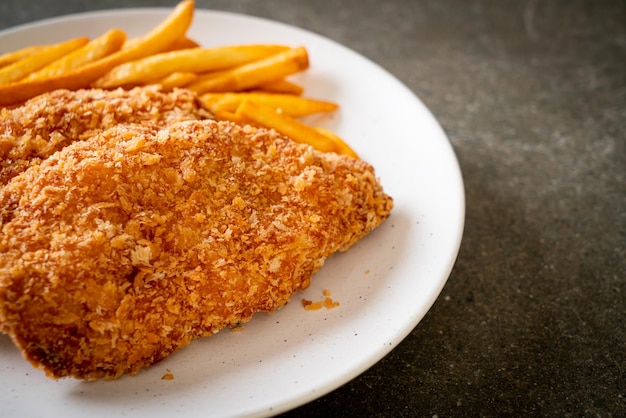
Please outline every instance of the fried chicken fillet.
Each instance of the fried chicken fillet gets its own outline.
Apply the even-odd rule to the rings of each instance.
[[[192,92],[185,90],[178,90],[168,93],[164,93],[155,88],[136,88],[129,91],[119,89],[111,91],[95,89],[88,89],[76,91],[58,90],[33,98],[21,106],[10,109],[4,108],[0,109],[0,185],[5,184],[13,177],[32,165],[36,164],[72,142],[90,137],[101,131],[121,123],[137,123],[150,122],[165,126],[176,121],[205,119],[210,115],[199,106],[196,96]]]
[[[165,128],[147,125],[118,125],[84,141],[76,142],[12,179],[0,192],[0,322],[28,360],[54,378],[69,376],[84,379],[113,379],[156,363],[194,339],[249,320],[256,311],[271,312],[283,306],[293,293],[308,286],[312,276],[332,253],[349,248],[389,216],[393,200],[385,194],[370,165],[358,159],[318,151],[279,136],[271,131],[206,120],[181,122]]]

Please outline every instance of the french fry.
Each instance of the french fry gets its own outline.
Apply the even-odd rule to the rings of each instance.
[[[189,72],[202,73],[234,67],[264,58],[273,55],[278,52],[288,50],[287,46],[273,45],[238,45],[210,48],[192,48],[156,54],[142,59],[126,63],[115,68],[94,83],[94,87],[109,88],[142,84],[147,80],[159,79],[173,72]]]
[[[344,141],[335,133],[327,129],[319,127],[315,127],[314,129],[329,139],[334,143],[338,153],[350,156],[357,159],[359,158],[358,154]]]
[[[145,35],[137,38],[132,38],[125,43],[119,54],[122,58],[119,63],[126,62],[152,55],[168,49],[182,38],[184,38],[193,18],[195,4],[195,0],[182,0],[174,9],[162,22]]]
[[[162,89],[166,91],[171,90],[178,87],[182,87],[196,80],[198,76],[194,73],[190,72],[176,72],[169,75],[158,81],[148,84],[156,84],[160,85]]]
[[[85,68],[80,69],[54,77],[34,80],[21,81],[4,85],[0,85],[0,106],[15,105],[23,102],[29,99],[44,93],[58,89],[64,89],[75,90],[87,87],[91,81],[104,71],[100,66]]]
[[[59,75],[105,57],[121,49],[126,37],[126,33],[119,29],[112,29],[103,35],[91,41],[82,47],[66,55],[27,77],[26,80],[32,80]]]
[[[163,91],[181,87],[197,91],[201,105],[212,113],[216,119],[270,128],[297,142],[308,144],[323,152],[335,152],[358,158],[357,154],[338,136],[330,130],[309,126],[296,118],[335,111],[339,107],[336,103],[303,97],[304,87],[286,79],[290,75],[307,69],[309,65],[308,51],[303,47],[292,48],[282,45],[236,45],[204,48],[185,35],[193,19],[195,0],[182,0],[165,19],[143,36],[127,39],[124,31],[113,29],[91,41],[86,38],[77,38],[54,45],[36,45],[0,55],[0,106],[18,104],[37,95],[60,88],[74,90],[91,87],[109,88],[159,84]]]
[[[280,133],[297,142],[307,144],[323,152],[339,152],[339,150],[335,145],[334,141],[330,139],[313,128],[289,116],[278,113],[273,109],[269,107],[256,104],[249,100],[244,100],[238,108],[235,114],[267,128],[273,129]]]
[[[312,99],[299,96],[284,94],[277,94],[257,92],[250,92],[248,93],[208,93],[201,96],[212,108],[235,112],[240,104],[245,100],[249,100],[257,104],[270,107],[292,117],[302,117],[317,113],[325,113],[334,111],[338,109],[338,105],[331,102]]]
[[[271,93],[289,94],[296,95],[300,95],[304,92],[304,88],[297,84],[285,79],[281,79],[260,84],[256,86],[255,90]]]
[[[65,55],[81,47],[89,42],[89,38],[85,37],[79,37],[46,47],[28,57],[8,65],[0,69],[0,84],[7,84],[21,79],[27,76],[34,71],[36,71]]]
[[[278,53],[267,58],[237,67],[227,71],[218,77],[207,81],[193,83],[187,87],[195,91],[200,94],[208,92],[222,92],[247,90],[264,83],[282,79],[287,76],[308,68],[309,64],[307,50],[303,47],[297,47]]]
[[[222,121],[228,121],[236,123],[240,125],[253,124],[253,122],[243,116],[233,112],[221,110],[217,110],[213,111],[213,110],[207,108],[213,115],[217,120]]]
[[[0,56],[0,68],[18,61],[23,59],[36,53],[42,50],[46,46],[38,45],[33,45],[14,51],[8,52]]]
[[[166,52],[178,50],[196,48],[200,47],[200,44],[194,40],[189,38],[185,36],[185,37],[180,38],[177,40],[165,50],[161,52]]]
[[[72,90],[89,87],[91,83],[105,74],[117,65],[153,54],[165,48],[183,36],[191,23],[193,15],[194,1],[186,0],[177,5],[172,13],[156,27],[143,37],[131,47],[114,53],[94,62],[65,73],[56,76],[34,80],[25,80],[3,85],[0,85],[0,105],[11,105],[22,102],[43,93],[62,88]],[[4,67],[0,71],[4,70],[9,67]]]
[[[159,52],[167,52],[177,50],[192,48],[200,47],[200,44],[194,40],[185,36],[176,40],[169,46],[161,51]],[[135,37],[137,38],[127,39],[125,43],[123,44],[122,49],[128,49],[136,45],[141,39],[140,37]]]

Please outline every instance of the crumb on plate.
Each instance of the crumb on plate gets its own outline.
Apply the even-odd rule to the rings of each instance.
[[[322,308],[331,309],[336,307],[340,305],[339,301],[334,301],[331,297],[331,292],[326,288],[323,292],[324,299],[317,302],[313,302],[309,300],[302,298],[302,304],[305,309],[310,311],[313,310],[318,310]]]

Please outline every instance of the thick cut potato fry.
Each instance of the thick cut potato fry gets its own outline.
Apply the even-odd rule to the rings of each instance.
[[[103,35],[93,40],[82,47],[66,55],[27,77],[26,80],[31,80],[54,76],[64,73],[100,59],[120,50],[126,38],[126,33],[119,29],[112,29]]]
[[[254,122],[248,119],[243,116],[233,112],[228,111],[218,110],[214,111],[209,108],[204,108],[209,111],[217,120],[222,121],[228,121],[236,123],[240,125],[244,125],[248,124],[252,125],[256,125]]]
[[[159,52],[166,52],[184,49],[200,47],[200,44],[194,40],[189,38],[185,36],[176,40],[168,47]],[[122,49],[128,49],[136,45],[142,38],[138,37],[137,38],[127,39],[125,43],[123,44]]]
[[[195,83],[204,82],[210,80],[212,80],[224,74],[227,70],[218,70],[220,71],[216,71],[204,73],[199,74],[197,79],[193,82]]]
[[[100,65],[81,68],[55,77],[23,81],[8,84],[4,85],[0,85],[0,106],[15,105],[23,102],[38,95],[58,89],[64,89],[75,90],[88,87],[89,83],[100,74],[106,71],[106,67],[100,63]]]
[[[194,40],[187,37],[182,37],[175,41],[172,45],[162,52],[167,52],[171,51],[187,49],[196,48],[200,47],[200,44]]]
[[[193,19],[195,4],[194,0],[184,0],[178,4],[170,14],[158,25],[145,35],[140,37],[131,39],[126,42],[119,54],[125,58],[120,62],[126,62],[152,55],[166,50],[174,45],[184,37]]]
[[[177,5],[167,18],[145,35],[135,41],[133,46],[121,50],[104,58],[98,62],[94,63],[94,66],[99,65],[107,70],[98,74],[97,79],[115,67],[131,61],[137,60],[160,52],[174,44],[180,39],[186,36],[185,34],[192,22],[195,4],[194,0],[184,0]],[[91,82],[95,81],[95,78],[89,81]]]
[[[193,15],[194,2],[190,0],[185,0],[178,5],[168,17],[131,47],[114,53],[92,63],[71,71],[52,77],[35,80],[20,81],[0,86],[0,105],[11,105],[19,103],[46,92],[61,88],[73,90],[89,87],[90,84],[118,65],[153,54],[169,46],[184,35],[191,23]]]
[[[304,92],[304,88],[297,84],[285,79],[281,79],[260,84],[255,88],[256,90],[269,93],[275,93],[296,95],[300,95]]]
[[[46,46],[40,45],[33,45],[14,51],[8,52],[0,56],[0,68],[18,61],[23,59],[36,53],[42,50]]]
[[[248,119],[254,123],[274,130],[297,142],[307,144],[323,152],[340,152],[333,141],[313,128],[289,116],[278,113],[273,109],[269,107],[256,104],[248,100],[244,100],[239,106],[235,114],[246,119]]]
[[[36,71],[65,55],[83,46],[89,42],[89,38],[85,37],[79,37],[50,46],[46,47],[32,55],[0,69],[0,84],[6,84],[20,80],[34,71]]]
[[[91,87],[110,88],[157,84],[165,91],[180,87],[190,88],[200,94],[200,103],[218,119],[274,129],[297,142],[306,143],[322,151],[340,153],[358,158],[357,154],[338,136],[327,130],[306,125],[297,119],[308,115],[335,111],[339,106],[331,102],[302,97],[303,88],[285,78],[309,67],[308,51],[303,47],[292,48],[282,45],[238,45],[204,48],[185,35],[192,22],[195,4],[193,0],[182,0],[162,22],[145,35],[128,40],[125,33],[118,29],[113,29],[90,42],[87,38],[78,38],[55,45],[39,45],[0,55],[0,105],[15,105],[42,93],[62,88],[73,90]]]
[[[287,115],[297,118],[317,113],[323,113],[335,111],[339,107],[335,103],[307,98],[293,95],[256,92],[250,92],[248,93],[208,93],[201,96],[211,108],[235,112],[240,104],[245,100],[249,100],[253,102],[264,106],[268,106]]]
[[[202,73],[230,68],[268,57],[282,51],[289,50],[287,46],[273,45],[239,45],[210,48],[192,48],[156,54],[142,59],[126,63],[115,68],[94,83],[94,87],[107,88],[136,85],[164,77],[173,72],[189,72]]]
[[[251,89],[261,84],[282,79],[287,76],[298,72],[308,68],[309,64],[307,50],[303,47],[297,47],[278,53],[267,58],[237,67],[227,71],[218,77],[206,81],[193,83],[187,87],[195,91],[199,94],[209,92],[233,92]]]
[[[196,80],[198,76],[194,73],[190,72],[176,72],[169,75],[158,81],[148,84],[156,84],[160,85],[163,90],[171,90],[178,87],[182,87]]]
[[[338,153],[350,156],[354,158],[359,158],[358,154],[344,141],[335,133],[327,129],[319,127],[314,128],[314,129],[328,138],[334,142],[335,146],[338,151]]]

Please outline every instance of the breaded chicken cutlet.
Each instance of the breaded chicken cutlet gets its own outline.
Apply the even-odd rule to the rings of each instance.
[[[103,130],[121,123],[138,123],[149,122],[164,126],[179,121],[204,119],[210,116],[199,104],[195,95],[188,90],[177,90],[167,93],[161,92],[154,88],[136,88],[128,91],[121,89],[111,91],[96,89],[89,89],[74,91],[58,90],[33,98],[22,105],[11,109],[4,108],[0,109],[0,185],[5,184],[13,177],[32,165],[36,164],[72,142],[90,137]]]
[[[154,364],[198,337],[208,336],[224,328],[248,321],[256,311],[272,312],[286,304],[293,293],[308,286],[312,276],[332,253],[347,249],[389,217],[393,200],[385,194],[371,166],[362,160],[319,151],[283,138],[271,131],[207,120],[180,122],[166,128],[147,125],[117,125],[89,139],[72,144],[12,179],[0,192],[0,323],[28,360],[54,378],[112,379]]]

